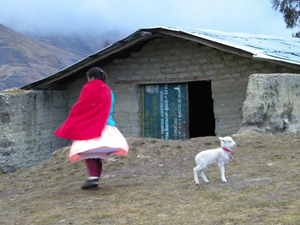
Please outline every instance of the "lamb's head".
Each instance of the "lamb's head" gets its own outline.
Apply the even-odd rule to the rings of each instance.
[[[219,139],[221,142],[221,147],[223,147],[227,149],[231,149],[230,150],[235,147],[237,146],[237,145],[234,140],[230,137],[226,137],[222,138],[224,137],[219,137]]]

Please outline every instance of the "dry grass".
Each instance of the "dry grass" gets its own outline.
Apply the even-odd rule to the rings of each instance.
[[[11,94],[15,93],[24,92],[24,90],[17,88],[9,88],[11,89],[7,89],[0,91],[0,92],[5,93],[11,93]]]
[[[0,224],[16,225],[37,224],[72,224],[76,225],[91,224],[189,224],[265,224],[300,224],[300,140],[299,136],[281,136],[258,135],[254,136],[238,136],[234,138],[238,144],[238,148],[234,150],[235,154],[235,160],[230,162],[226,167],[227,184],[221,183],[220,174],[216,166],[210,167],[206,173],[210,183],[205,185],[202,181],[198,187],[194,184],[192,170],[195,165],[194,158],[198,151],[219,146],[219,140],[215,137],[198,138],[182,141],[167,141],[151,139],[133,138],[128,139],[131,148],[129,156],[124,157],[114,157],[118,161],[105,164],[99,191],[86,191],[80,190],[80,185],[84,181],[86,173],[83,162],[72,164],[67,161],[68,148],[62,149],[54,153],[50,159],[39,165],[31,168],[23,169],[17,172],[0,176]]]

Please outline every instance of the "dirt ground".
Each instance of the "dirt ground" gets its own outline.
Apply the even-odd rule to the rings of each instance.
[[[52,154],[50,159],[36,166],[23,169],[13,173],[0,175],[0,224],[17,225],[46,224],[72,224],[76,225],[91,224],[192,224],[271,224],[300,224],[300,135],[244,135],[233,137],[239,146],[234,151],[234,160],[229,162],[226,166],[226,173],[227,183],[222,183],[218,166],[212,166],[205,172],[211,183],[205,184],[199,176],[200,183],[199,187],[194,184],[192,171],[195,166],[194,158],[199,151],[217,147],[221,144],[217,137],[204,137],[178,141],[168,141],[155,139],[135,138],[128,138],[130,149],[129,156],[112,156],[112,161],[104,164],[104,168],[98,191],[81,190],[80,187],[86,176],[86,170],[83,162],[71,163],[67,160],[68,147],[59,150]]]

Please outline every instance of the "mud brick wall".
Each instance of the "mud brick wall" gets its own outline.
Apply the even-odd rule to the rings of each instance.
[[[153,41],[144,46],[139,52],[134,52],[129,56],[122,59],[115,60],[108,65],[102,67],[108,74],[108,84],[114,92],[116,97],[115,116],[118,128],[127,136],[141,136],[142,131],[141,118],[142,114],[141,103],[141,88],[139,83],[150,82],[154,83],[158,80],[179,80],[183,82],[193,79],[211,80],[212,84],[212,96],[214,103],[214,111],[216,126],[215,131],[216,135],[230,135],[238,132],[242,124],[242,110],[245,99],[249,76],[255,73],[274,73],[297,72],[291,69],[271,63],[257,60],[227,53],[199,44],[175,38],[161,38]],[[70,85],[67,92],[70,99],[70,107],[77,100],[81,87],[87,81],[83,73],[82,78]],[[201,96],[199,96],[199,103],[201,100]]]
[[[14,171],[18,169],[34,165],[48,158],[57,148],[57,146],[67,145],[66,141],[56,138],[52,133],[65,118],[67,114],[66,99],[64,96],[63,92],[39,91],[20,91],[15,93],[0,93],[0,171],[5,173]]]

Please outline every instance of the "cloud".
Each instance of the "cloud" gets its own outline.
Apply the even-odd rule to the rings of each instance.
[[[252,0],[232,0],[228,1],[220,0],[113,0],[13,0],[9,1],[5,0],[0,0],[0,23],[12,28],[20,32],[67,33],[112,32],[118,32],[127,35],[140,28],[147,27],[160,26],[200,28],[224,31],[227,32],[236,32],[274,35],[279,36],[290,37],[296,30],[287,30],[281,14],[273,9],[270,1]]]

